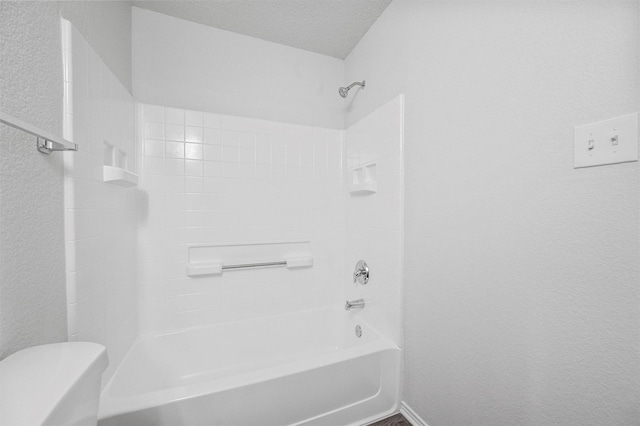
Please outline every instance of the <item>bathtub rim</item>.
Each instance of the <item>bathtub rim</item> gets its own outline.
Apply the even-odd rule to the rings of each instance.
[[[320,353],[303,359],[295,360],[289,363],[270,366],[217,379],[213,381],[205,381],[167,388],[157,390],[126,397],[119,397],[110,395],[111,388],[121,369],[129,358],[134,348],[142,339],[150,337],[158,337],[232,323],[233,322],[194,327],[163,333],[142,335],[138,337],[114,372],[109,381],[101,392],[98,419],[100,420],[130,412],[152,408],[184,399],[194,398],[210,394],[263,382],[268,380],[293,375],[308,370],[316,369],[371,354],[387,351],[400,351],[400,366],[402,361],[401,348],[384,336],[359,317],[358,322],[376,333],[376,339],[362,344]],[[331,309],[333,308],[315,309],[278,315],[277,316]],[[397,378],[400,380],[400,371]],[[247,321],[257,320],[255,318]]]

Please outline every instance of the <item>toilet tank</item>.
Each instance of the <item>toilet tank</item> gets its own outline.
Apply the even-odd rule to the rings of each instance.
[[[102,375],[108,364],[108,360],[105,347],[96,343],[82,342],[66,342],[33,347],[14,353],[0,362],[0,425],[52,425],[79,426],[96,425]]]

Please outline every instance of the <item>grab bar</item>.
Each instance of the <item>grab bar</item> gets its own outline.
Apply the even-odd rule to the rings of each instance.
[[[34,126],[16,118],[4,112],[0,111],[0,122],[30,134],[37,138],[37,150],[42,153],[49,154],[54,151],[78,151],[78,145],[61,138],[58,138]]]
[[[220,274],[226,270],[234,270],[267,267],[274,267],[283,266],[289,268],[297,268],[313,266],[313,258],[310,256],[306,257],[293,257],[278,261],[235,264],[224,265],[221,263],[192,263],[187,265],[187,276],[215,275]]]
[[[250,268],[262,267],[281,266],[286,266],[288,261],[276,261],[274,262],[251,263],[246,264],[224,265],[220,268],[223,270],[239,269]]]

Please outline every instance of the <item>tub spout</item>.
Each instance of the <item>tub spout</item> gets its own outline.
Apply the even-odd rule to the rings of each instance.
[[[346,301],[345,306],[345,310],[350,310],[355,308],[360,309],[364,308],[365,306],[365,301],[362,299],[357,299],[350,301]]]

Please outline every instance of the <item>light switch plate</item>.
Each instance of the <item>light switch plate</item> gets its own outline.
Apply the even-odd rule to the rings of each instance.
[[[638,112],[628,115],[575,127],[574,132],[574,168],[579,168],[627,162],[638,161]]]

